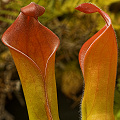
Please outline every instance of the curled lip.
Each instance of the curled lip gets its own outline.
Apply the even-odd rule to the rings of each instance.
[[[102,16],[106,23],[106,25],[93,36],[88,40],[87,40],[83,46],[82,47],[79,53],[79,62],[82,69],[83,75],[84,73],[84,60],[86,55],[90,48],[94,43],[94,42],[98,40],[99,38],[100,37],[105,33],[110,26],[112,26],[110,17],[106,13],[96,6],[90,3],[84,3],[80,5],[75,8],[75,9],[85,13],[88,14],[97,12],[100,13],[101,17]]]

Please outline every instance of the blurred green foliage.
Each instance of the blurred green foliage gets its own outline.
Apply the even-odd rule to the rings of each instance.
[[[120,2],[119,0],[10,0],[10,2],[9,2],[3,6],[0,7],[3,7],[0,10],[0,21],[2,21],[6,22],[10,24],[14,22],[15,19],[18,15],[20,11],[20,8],[27,5],[31,2],[34,2],[40,5],[45,7],[46,9],[46,13],[42,16],[40,17],[40,21],[43,23],[45,23],[54,18],[60,16],[70,13],[72,13],[74,12],[74,8],[78,5],[85,2],[90,2],[97,5],[98,6],[103,9],[109,14],[111,18],[115,28],[120,28],[118,25],[119,23],[120,25],[120,19],[118,15],[117,14],[113,14],[108,11],[108,7],[113,3],[118,2]],[[98,17],[97,20],[98,20],[100,25],[102,25],[104,24],[104,22],[100,20],[99,19]],[[0,4],[2,5],[2,3]],[[7,18],[6,16],[7,14]],[[102,26],[98,26],[100,27]]]
[[[116,120],[120,120],[120,91],[116,89],[115,92],[115,98],[114,105],[115,103],[114,107],[114,111],[115,117]],[[120,83],[120,80],[119,81]],[[119,88],[120,90],[120,87]]]
[[[118,48],[120,48],[120,0],[7,0],[7,2],[3,2],[3,0],[0,0],[0,37],[7,28],[8,26],[12,24],[19,14],[20,10],[20,8],[25,6],[29,4],[30,2],[34,2],[40,5],[45,7],[46,12],[41,16],[39,17],[39,21],[50,29],[58,35],[61,41],[61,45],[58,49],[56,57],[56,77],[59,88],[62,88],[61,85],[67,82],[63,82],[65,78],[68,73],[69,72],[73,71],[72,73],[75,77],[77,74],[74,73],[75,70],[79,71],[80,70],[78,62],[76,64],[76,68],[75,68],[70,65],[68,65],[68,63],[72,63],[72,61],[78,61],[78,56],[79,51],[83,43],[92,36],[99,30],[103,27],[105,23],[99,14],[96,13],[88,16],[75,10],[74,8],[78,6],[80,4],[86,2],[90,2],[97,5],[98,6],[106,12],[110,17],[112,21],[113,26],[116,32],[116,35],[118,39]],[[115,100],[114,111],[116,119],[116,120],[120,120],[120,55],[118,58],[118,69],[116,86],[115,95]],[[6,48],[5,49],[0,41],[0,53],[7,49]],[[82,85],[80,74],[78,74],[77,82],[80,82]],[[71,66],[70,70],[72,71],[68,70],[67,66]],[[71,93],[68,90],[67,93]],[[62,78],[62,83],[61,81]]]

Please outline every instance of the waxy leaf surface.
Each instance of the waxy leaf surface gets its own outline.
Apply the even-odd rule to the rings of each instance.
[[[28,110],[29,118],[31,120],[59,120],[58,111],[56,88],[55,73],[54,68],[55,70],[55,53],[59,45],[59,41],[58,37],[47,28],[44,26],[37,20],[38,16],[40,16],[46,11],[43,7],[38,5],[34,3],[30,3],[28,6],[21,8],[21,12],[15,21],[6,31],[3,35],[2,38],[3,43],[6,44],[9,48],[15,62],[21,81],[24,93],[27,106]]]
[[[83,73],[85,84],[85,88],[82,103],[82,120],[114,120],[113,110],[114,96],[114,92],[116,76],[117,60],[117,46],[115,33],[111,24],[111,21],[108,15],[103,11],[94,5],[89,3],[84,3],[75,8],[78,10],[88,14],[90,13],[99,12],[104,19],[106,23],[106,25],[85,43],[82,47],[79,53],[79,62]]]

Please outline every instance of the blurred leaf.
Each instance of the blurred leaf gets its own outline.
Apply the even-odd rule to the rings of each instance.
[[[120,78],[116,81],[119,82],[117,84],[118,90],[120,93]]]
[[[14,20],[7,18],[3,18],[5,17],[0,16],[0,21],[1,21],[11,24],[15,21]]]
[[[77,67],[77,65],[78,65],[76,61],[72,61],[74,62],[69,62],[66,66],[66,67],[63,72],[62,78],[61,89],[64,94],[68,97],[75,101],[76,101],[78,97],[77,94],[81,92],[79,91],[82,91],[83,86],[83,82],[82,75],[81,76],[80,71]]]
[[[115,93],[115,97],[114,104],[114,108],[115,120],[120,120],[120,93],[116,88]]]
[[[14,11],[5,10],[1,10],[0,12],[0,16],[1,14],[14,16],[16,17],[19,13]]]

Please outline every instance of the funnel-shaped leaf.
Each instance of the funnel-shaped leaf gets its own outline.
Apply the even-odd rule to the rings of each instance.
[[[55,74],[54,70],[55,64],[55,53],[59,45],[59,40],[57,36],[44,26],[37,21],[37,17],[42,15],[45,11],[43,7],[38,5],[34,3],[32,3],[27,6],[22,8],[20,14],[13,24],[9,27],[3,35],[2,38],[3,43],[8,46],[11,52],[17,68],[21,81],[25,97],[28,110],[29,118],[31,120],[59,120],[58,113],[56,89]]]
[[[117,58],[117,46],[115,33],[111,24],[111,21],[108,15],[100,9],[94,5],[89,3],[84,3],[80,5],[76,8],[76,9],[85,13],[91,13],[98,12],[101,14],[104,19],[106,23],[106,25],[91,38],[83,45],[80,51],[79,56],[79,60],[80,64],[83,74],[85,83],[85,87],[84,94],[82,102],[82,120],[114,120],[113,110],[114,94],[115,82],[116,78]]]

